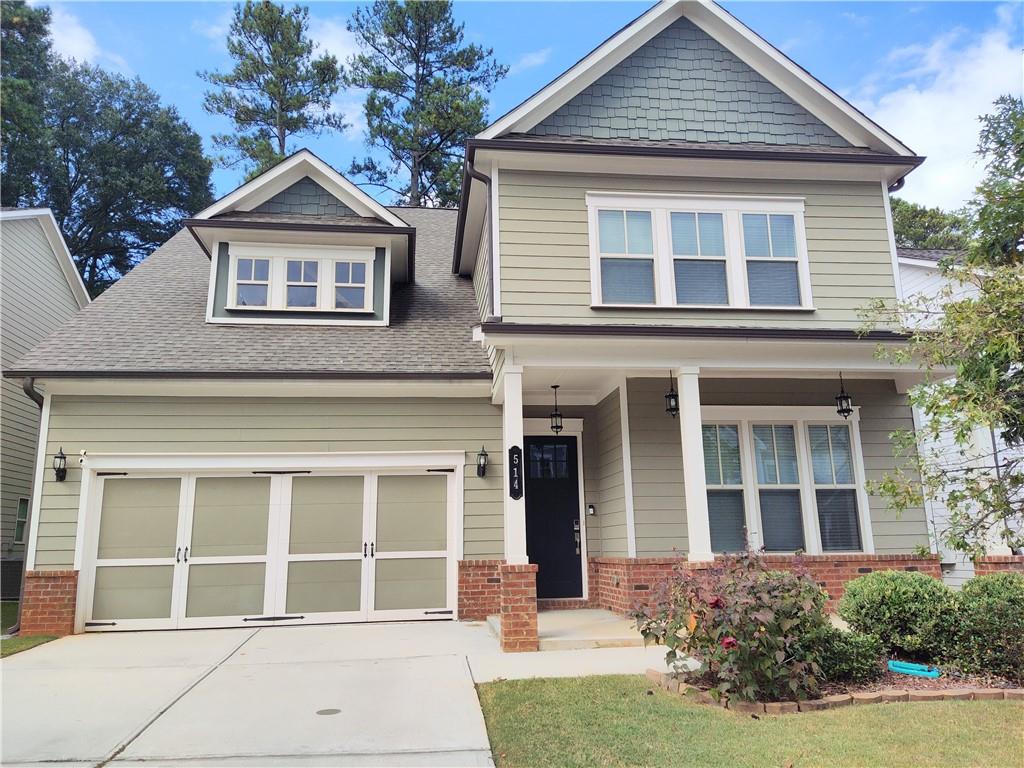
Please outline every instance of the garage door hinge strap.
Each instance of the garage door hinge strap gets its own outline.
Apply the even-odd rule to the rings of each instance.
[[[126,472],[116,472],[112,471],[102,472],[96,472],[97,477],[127,476],[129,474]]]
[[[259,475],[306,475],[311,474],[311,470],[278,470],[274,471],[270,470],[257,470],[252,472],[252,474]]]
[[[454,610],[435,610],[423,611],[424,615],[452,615]]]
[[[298,616],[281,616],[259,617],[247,617],[243,619],[244,622],[257,621],[276,621],[295,620],[304,619],[305,615],[300,615]]]
[[[454,468],[428,468],[426,471],[429,473],[454,473]]]
[[[86,627],[109,626],[116,626],[117,622],[106,622],[92,621],[88,621],[83,625]]]

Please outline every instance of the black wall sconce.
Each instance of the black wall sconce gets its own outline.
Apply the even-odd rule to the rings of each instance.
[[[666,408],[665,406],[666,413],[670,414],[673,419],[677,417],[680,411],[679,404],[679,397],[674,385],[674,381],[670,371],[669,375],[670,383],[670,390],[664,395]]]
[[[67,472],[67,458],[61,446],[53,459],[53,467],[55,475],[55,480],[58,482],[62,482],[66,480]]]
[[[550,428],[557,436],[563,429],[563,420],[562,415],[558,407],[557,396],[557,391],[560,385],[552,385],[551,387],[554,393],[554,409],[550,414]]]
[[[835,396],[837,414],[841,415],[846,420],[853,412],[852,397],[846,392],[841,371],[840,374],[840,392]]]
[[[485,477],[486,475],[488,460],[488,455],[483,445],[477,455],[476,466],[476,473],[478,477]]]

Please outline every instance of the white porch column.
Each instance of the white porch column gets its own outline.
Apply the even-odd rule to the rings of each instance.
[[[680,369],[677,375],[679,398],[684,483],[689,552],[687,557],[691,561],[713,561],[711,545],[704,462],[701,409],[697,369]]]
[[[502,489],[504,502],[504,543],[505,559],[508,564],[527,564],[525,494],[517,500],[510,497],[510,471],[509,449],[515,445],[524,451],[522,379],[522,371],[505,369],[503,387],[504,397],[503,410],[504,484]],[[521,484],[523,479],[524,466],[519,466]]]

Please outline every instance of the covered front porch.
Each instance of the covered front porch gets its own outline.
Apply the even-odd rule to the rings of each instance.
[[[889,435],[915,426],[905,391],[917,380],[915,373],[876,361],[865,343],[801,345],[748,345],[750,355],[722,365],[728,341],[702,365],[665,365],[665,346],[640,343],[622,351],[621,364],[598,366],[577,360],[588,345],[506,348],[496,378],[494,400],[503,404],[505,451],[522,448],[522,498],[504,493],[505,561],[494,570],[517,567],[513,602],[502,603],[503,639],[510,650],[536,649],[536,609],[603,608],[625,616],[675,567],[703,568],[721,553],[750,548],[761,550],[782,568],[791,565],[797,556],[836,601],[846,581],[873,569],[939,570],[934,559],[914,554],[931,545],[924,508],[911,509],[899,517],[867,489],[902,462]],[[836,397],[843,388],[853,401],[850,414],[838,413]]]

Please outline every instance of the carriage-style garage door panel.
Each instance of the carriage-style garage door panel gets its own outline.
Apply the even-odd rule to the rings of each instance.
[[[250,472],[218,476],[188,472],[175,476],[98,476],[93,484],[95,525],[91,546],[93,568],[85,629],[134,629],[428,618],[453,616],[451,571],[454,563],[454,506],[457,472],[396,469],[343,474],[323,472]]]

